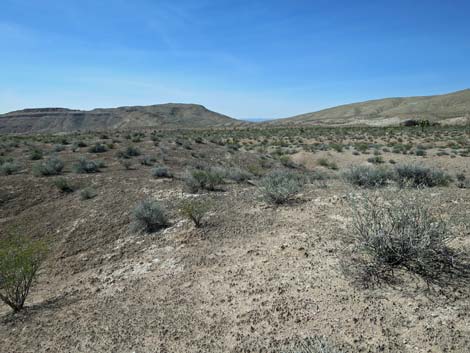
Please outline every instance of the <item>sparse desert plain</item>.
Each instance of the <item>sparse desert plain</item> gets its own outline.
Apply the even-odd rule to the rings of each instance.
[[[9,306],[0,304],[0,352],[410,352],[470,352],[470,288],[469,271],[470,237],[470,132],[469,126],[373,127],[247,126],[197,129],[110,129],[105,131],[56,134],[1,135],[0,228],[2,240],[16,234],[46,243],[48,247],[23,309],[15,314]]]

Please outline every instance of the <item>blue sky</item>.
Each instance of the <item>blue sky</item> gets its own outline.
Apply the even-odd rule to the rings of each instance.
[[[238,118],[280,118],[341,104],[382,97],[437,94],[470,88],[470,1],[411,1],[317,1],[287,0],[281,1],[175,0],[171,1],[129,0],[0,0],[0,113],[30,107],[60,106],[83,109],[129,105],[143,105],[170,102],[200,103],[213,110]]]

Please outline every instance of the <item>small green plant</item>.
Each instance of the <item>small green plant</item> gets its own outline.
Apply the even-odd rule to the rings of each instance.
[[[157,200],[144,200],[137,204],[133,212],[133,216],[132,229],[135,231],[144,231],[148,233],[156,232],[157,231],[168,226],[169,224],[168,218],[165,211]]]
[[[396,181],[400,186],[423,187],[448,186],[451,181],[452,181],[452,177],[443,171],[440,170],[418,165],[413,165],[399,165],[395,167],[396,177]]]
[[[11,175],[17,173],[20,168],[18,164],[14,162],[6,162],[0,165],[0,175]]]
[[[370,163],[375,164],[381,164],[385,162],[382,157],[383,156],[374,156],[369,158],[366,160]]]
[[[301,175],[297,173],[281,171],[275,171],[261,179],[258,186],[263,198],[268,202],[274,204],[283,204],[289,201],[302,190],[305,183],[305,178]]]
[[[107,151],[107,146],[100,143],[96,143],[88,149],[88,152],[93,153],[103,153]]]
[[[242,183],[247,181],[253,177],[251,173],[240,168],[236,167],[228,169],[227,178],[234,181],[238,183]]]
[[[382,168],[375,168],[367,166],[358,166],[352,167],[347,171],[343,172],[342,176],[345,181],[355,186],[366,188],[382,187],[387,185],[390,180],[393,180],[394,176],[393,172],[388,169]]]
[[[128,159],[119,159],[119,163],[127,170],[128,170],[132,169],[132,162]]]
[[[136,157],[141,155],[141,153],[139,149],[133,146],[129,146],[124,150],[118,151],[116,155],[119,159],[128,159],[132,157]]]
[[[204,217],[210,209],[210,203],[206,200],[190,199],[186,199],[181,202],[179,208],[180,214],[185,217],[189,219],[193,222],[196,227],[200,227],[202,225],[202,221]]]
[[[48,251],[48,247],[46,241],[34,240],[24,236],[16,235],[10,235],[0,240],[0,299],[6,304],[12,308],[14,312],[20,311],[24,306],[27,297],[33,284],[36,279],[38,270],[46,257]]]
[[[88,160],[83,157],[78,160],[78,162],[73,165],[73,169],[75,173],[81,174],[88,173],[94,173],[99,172],[99,165],[94,161]]]
[[[216,168],[210,168],[206,170],[196,169],[188,171],[185,179],[185,183],[190,192],[196,192],[200,190],[204,190],[215,191],[224,181],[224,175],[222,171]]]
[[[167,167],[163,166],[158,166],[152,169],[152,176],[156,178],[171,178],[172,176],[171,172],[169,171]]]
[[[442,279],[458,275],[468,275],[468,265],[462,264],[459,254],[449,247],[449,242],[453,237],[444,221],[437,217],[421,200],[412,198],[407,195],[394,195],[394,198],[388,197],[384,200],[379,198],[364,198],[359,204],[354,206],[354,220],[351,230],[356,241],[356,248],[353,257],[361,278],[366,281],[394,280],[401,270],[407,271],[422,278],[428,283],[437,283]]]
[[[43,151],[40,149],[36,147],[34,148],[32,148],[30,152],[30,157],[29,155],[30,160],[39,160],[43,158]]]
[[[36,176],[52,176],[61,174],[64,167],[64,162],[60,159],[57,157],[53,156],[42,162],[39,162],[33,166],[33,174]]]
[[[67,179],[63,177],[60,177],[54,180],[54,184],[61,192],[66,193],[70,193],[74,191],[74,187],[71,185]]]
[[[86,187],[80,191],[80,196],[81,200],[88,200],[93,198],[97,196],[97,194],[96,190],[92,187]]]

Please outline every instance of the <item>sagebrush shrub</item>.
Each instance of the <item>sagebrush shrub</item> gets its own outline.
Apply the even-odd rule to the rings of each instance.
[[[80,191],[80,196],[81,200],[86,200],[91,199],[97,196],[97,194],[96,190],[92,187],[86,187]]]
[[[429,283],[435,283],[448,274],[453,272],[459,268],[459,255],[447,245],[453,236],[443,220],[436,217],[423,201],[407,196],[398,195],[384,200],[377,198],[365,198],[353,208],[353,221],[351,231],[356,243],[355,248],[356,260],[363,280],[369,281],[392,280],[399,270],[407,271],[422,278]]]
[[[75,173],[83,174],[84,173],[94,173],[99,172],[99,164],[94,161],[88,160],[82,157],[73,165],[73,169]]]
[[[91,153],[103,153],[107,151],[107,146],[100,143],[96,143],[87,150]]]
[[[20,168],[18,164],[14,162],[6,162],[0,165],[0,175],[11,175],[17,172]]]
[[[252,174],[247,171],[237,167],[236,167],[228,169],[227,178],[236,182],[239,183],[245,182],[252,178]]]
[[[33,174],[36,176],[50,176],[57,175],[61,174],[64,167],[64,162],[60,159],[57,157],[53,156],[44,161],[38,163],[33,166]]]
[[[396,177],[397,183],[401,186],[426,187],[443,186],[447,186],[452,181],[452,177],[448,174],[440,170],[418,165],[410,165],[399,165],[395,167]]]
[[[152,169],[152,176],[156,178],[171,178],[172,176],[171,172],[169,171],[167,167],[163,166],[159,166]]]
[[[204,190],[215,191],[224,181],[224,172],[217,168],[210,168],[206,170],[196,169],[188,171],[185,179],[185,183],[190,192],[196,192],[200,190]]]
[[[38,240],[33,240],[24,236],[10,235],[0,240],[0,299],[6,304],[12,308],[14,312],[18,312],[23,308],[24,304],[36,277],[39,269],[47,254],[48,248],[46,242]]]
[[[258,185],[260,191],[263,197],[267,202],[275,204],[282,204],[287,202],[293,198],[298,193],[302,190],[305,183],[305,177],[297,173],[285,171],[275,171],[261,179]]]
[[[393,180],[394,176],[393,172],[388,169],[384,168],[376,168],[368,166],[354,166],[342,173],[342,176],[345,181],[353,185],[366,188],[381,187],[386,186],[390,180]]]
[[[67,179],[63,177],[60,177],[54,180],[54,184],[60,191],[65,193],[69,193],[74,191],[74,187],[71,185]]]
[[[133,218],[132,229],[136,231],[144,231],[150,233],[157,231],[160,229],[168,226],[169,222],[165,211],[158,201],[154,200],[144,200],[139,203],[134,209],[133,214]]]

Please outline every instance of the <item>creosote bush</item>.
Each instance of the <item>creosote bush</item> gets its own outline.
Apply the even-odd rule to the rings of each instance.
[[[359,278],[367,285],[380,283],[382,281],[395,281],[402,270],[421,278],[429,284],[444,284],[449,278],[463,276],[468,277],[469,266],[460,261],[461,256],[448,245],[453,236],[443,220],[435,216],[422,200],[416,199],[409,195],[396,194],[392,198],[366,197],[353,207],[353,222],[351,231],[355,241],[355,246],[353,258],[354,269],[358,270]]]
[[[144,231],[148,233],[156,232],[157,231],[168,226],[169,222],[165,211],[158,201],[154,200],[143,200],[134,208],[133,215],[132,229],[135,231]]]
[[[52,176],[61,174],[64,167],[64,162],[60,159],[58,157],[52,156],[46,160],[41,162],[36,163],[33,167],[33,174],[36,176]]]
[[[193,199],[192,198],[188,199],[182,200],[179,206],[179,210],[181,215],[189,219],[193,222],[196,227],[200,227],[202,225],[202,221],[204,217],[210,209],[210,202],[204,199],[198,200],[200,199]]]
[[[452,179],[450,175],[440,170],[418,165],[413,165],[399,165],[395,167],[396,177],[396,181],[400,186],[423,187],[448,186]]]
[[[35,279],[38,271],[48,252],[46,241],[34,240],[24,236],[14,235],[10,235],[5,238],[0,240],[0,299],[6,304],[12,308],[14,312],[20,311],[23,307]]]
[[[290,200],[298,193],[302,190],[305,183],[305,177],[295,172],[283,171],[275,171],[261,179],[258,185],[260,191],[264,199],[268,202],[274,204],[284,204]]]
[[[388,169],[384,168],[378,168],[367,166],[355,166],[357,167],[352,167],[348,170],[342,173],[342,176],[345,181],[355,186],[367,188],[382,187],[387,185],[389,181],[394,179],[394,173]]]

